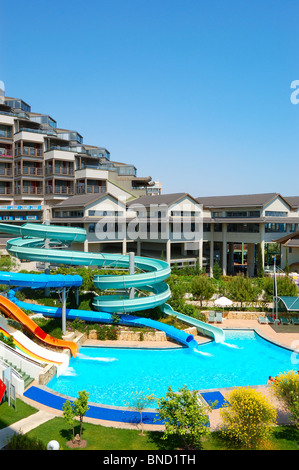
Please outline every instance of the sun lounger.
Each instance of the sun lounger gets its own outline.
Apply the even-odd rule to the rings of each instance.
[[[222,312],[216,312],[216,323],[222,323]]]
[[[267,322],[271,324],[274,324],[275,322],[273,318],[269,316],[265,317],[267,318]]]
[[[299,318],[294,317],[294,318],[291,319],[292,324],[295,325],[299,325]]]
[[[260,324],[267,324],[268,322],[266,317],[262,316],[260,316],[258,320]]]
[[[287,318],[283,317],[278,318],[280,319],[281,324],[289,325],[290,323],[290,322]]]
[[[211,322],[215,322],[216,313],[213,311],[211,311],[210,313],[209,311],[208,322],[213,323]]]

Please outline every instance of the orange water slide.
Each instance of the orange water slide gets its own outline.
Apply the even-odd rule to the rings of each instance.
[[[78,354],[78,347],[76,343],[72,341],[67,341],[55,338],[46,333],[31,319],[16,305],[7,298],[0,295],[0,309],[6,316],[15,320],[19,322],[24,326],[40,340],[49,345],[54,346],[60,348],[65,348],[69,349],[74,357]]]

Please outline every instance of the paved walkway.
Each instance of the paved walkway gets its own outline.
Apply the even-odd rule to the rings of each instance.
[[[240,329],[254,329],[262,336],[283,346],[294,349],[298,352],[299,359],[299,325],[274,325],[260,325],[257,320],[225,319],[221,325],[225,329],[231,329],[235,328]],[[29,417],[15,423],[7,428],[0,430],[0,450],[7,444],[7,440],[15,433],[21,432],[25,434],[34,428],[56,416],[62,416],[62,412],[45,406],[24,397],[22,397],[23,400],[39,410],[39,411]],[[286,424],[289,422],[288,415],[282,408],[280,404],[271,394],[271,388],[266,385],[257,387],[258,391],[270,399],[276,408],[278,413],[278,424]],[[145,347],[180,347],[168,341],[162,343],[144,342],[117,342],[118,346]],[[119,423],[100,420],[85,417],[84,421],[108,427],[116,427],[130,429],[135,429],[139,426],[126,423]],[[219,426],[220,418],[220,414],[219,410],[214,410],[209,414],[211,430],[215,430]],[[112,346],[116,347],[116,342],[102,341],[93,341],[89,340],[86,344],[96,344],[107,347]],[[143,427],[148,430],[163,430],[162,426],[151,425],[147,426]],[[224,397],[228,396],[231,391],[227,389],[220,390]],[[205,342],[206,338],[199,336],[195,338],[199,342]]]
[[[40,411],[9,426],[0,430],[0,449],[3,449],[14,434],[19,433],[25,434],[36,427],[48,421],[49,420],[53,419],[53,414],[50,413],[43,410]]]

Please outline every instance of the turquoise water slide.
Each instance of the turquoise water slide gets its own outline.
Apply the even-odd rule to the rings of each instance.
[[[141,326],[148,326],[165,331],[167,335],[190,347],[196,347],[194,337],[171,326],[146,318],[134,317],[126,313],[140,311],[160,306],[169,314],[169,310],[165,305],[171,294],[169,287],[164,281],[168,278],[171,272],[169,265],[165,261],[137,256],[135,256],[134,261],[136,273],[123,275],[95,275],[93,284],[100,289],[135,289],[135,294],[132,299],[129,295],[119,295],[113,294],[94,297],[93,305],[97,312],[71,309],[67,310],[67,318],[79,318],[93,321],[112,322],[112,313],[117,312],[120,316],[121,322]],[[6,249],[11,255],[23,260],[42,262],[54,264],[94,266],[102,268],[129,268],[129,255],[122,255],[73,251],[69,249],[72,242],[82,243],[86,238],[86,230],[79,228],[27,223],[21,226],[11,225],[0,223],[0,231],[20,236],[17,238],[11,239],[7,242]],[[0,283],[20,287],[41,288],[43,281],[47,287],[79,286],[82,281],[81,276],[66,276],[39,274],[35,275],[15,273],[0,273]],[[61,309],[47,307],[30,304],[22,303],[15,298],[13,289],[8,296],[20,307],[56,316],[61,316]],[[222,340],[223,334],[222,330],[206,323],[198,321],[203,332],[213,337],[217,342]]]

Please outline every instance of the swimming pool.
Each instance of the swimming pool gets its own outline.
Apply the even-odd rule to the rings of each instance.
[[[59,377],[55,377],[47,384],[48,388],[65,395],[76,398],[79,391],[86,390],[90,395],[88,401],[107,405],[124,406],[132,405],[132,397],[135,392],[142,391],[148,394],[154,393],[156,397],[165,396],[169,385],[176,391],[186,384],[188,388],[202,390],[251,385],[265,385],[269,375],[274,376],[281,372],[296,370],[296,366],[292,363],[292,352],[263,339],[252,330],[225,330],[225,344],[217,344],[213,341],[199,346],[198,351],[193,351],[188,348],[172,349],[146,349],[82,347],[79,354],[76,358],[71,358],[67,371]],[[150,407],[156,407],[154,402]]]

